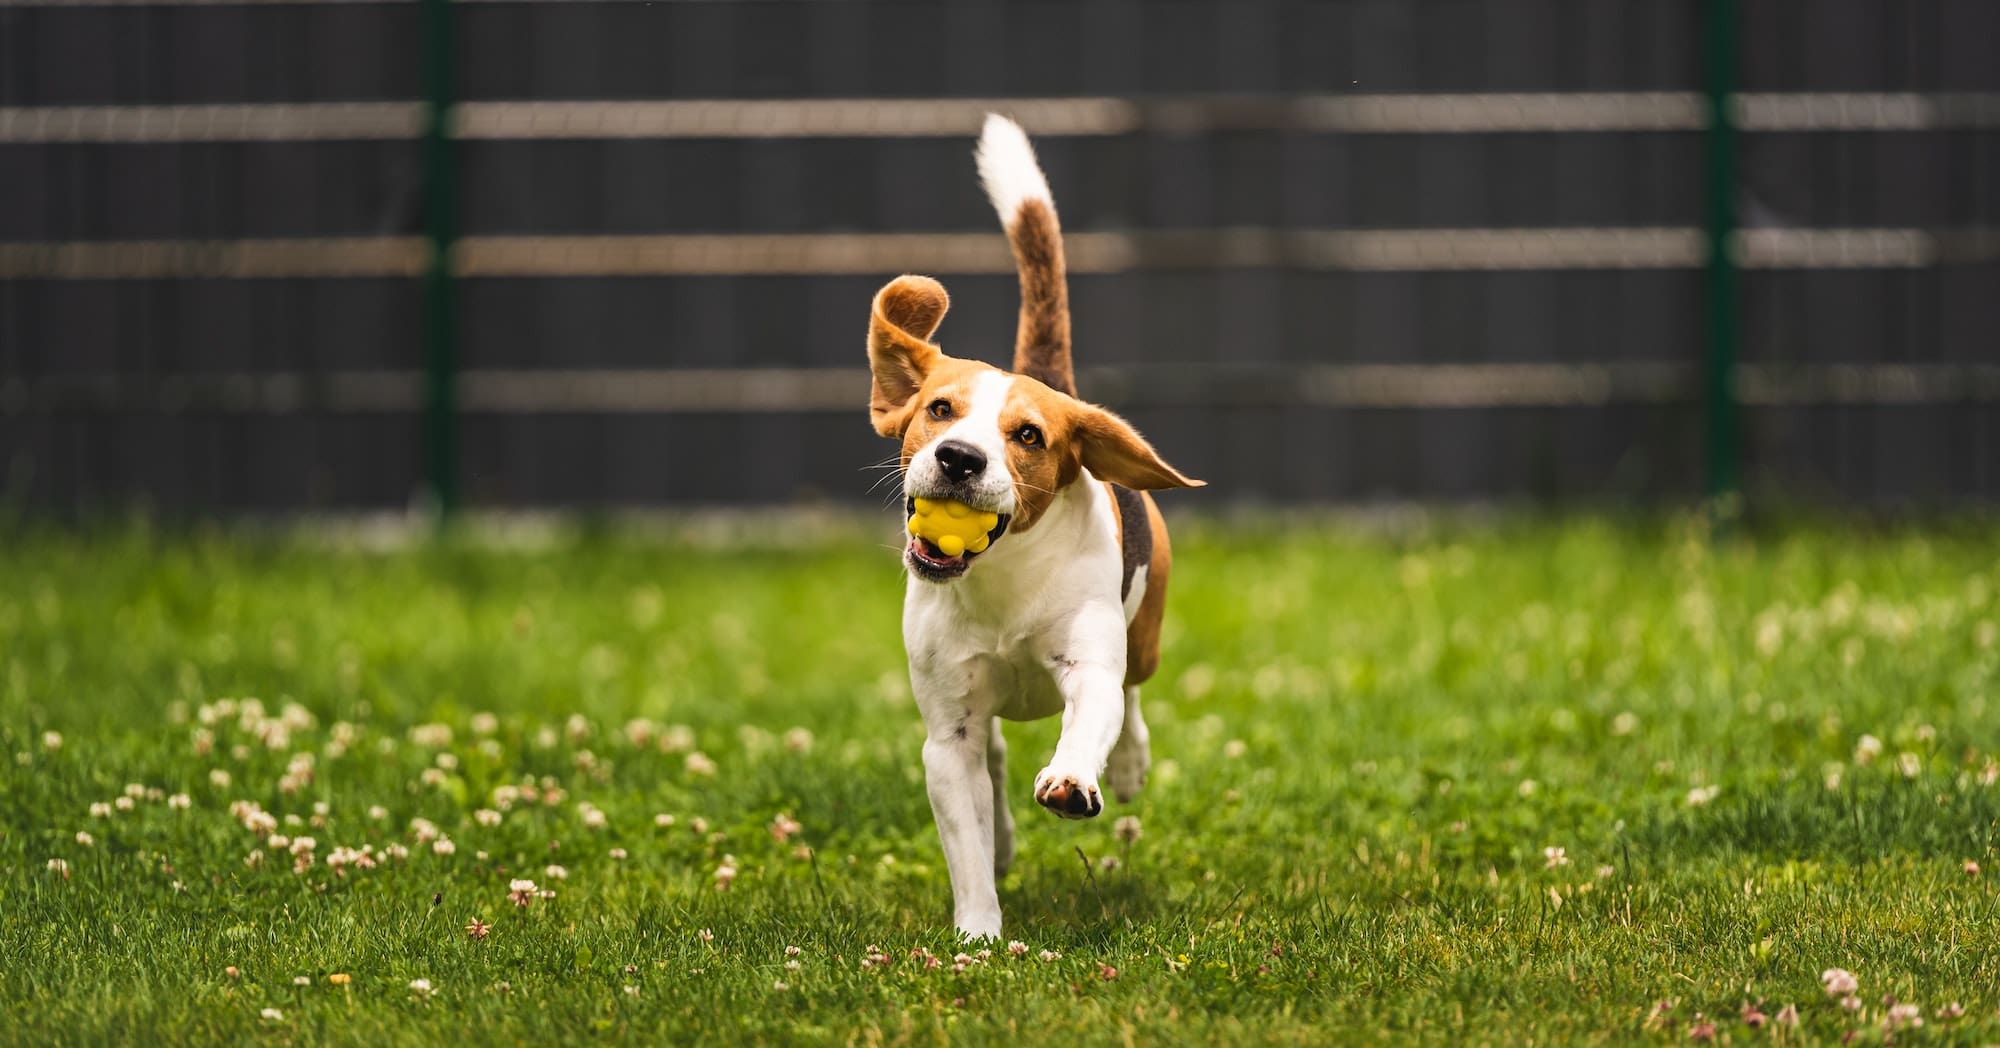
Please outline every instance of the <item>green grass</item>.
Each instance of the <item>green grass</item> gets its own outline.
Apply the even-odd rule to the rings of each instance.
[[[1009,936],[1029,948],[953,971],[948,888],[925,801],[898,630],[901,577],[872,530],[812,530],[813,548],[752,549],[681,538],[598,536],[513,552],[462,541],[387,553],[292,539],[145,533],[13,536],[0,561],[0,1042],[407,1043],[580,1041],[1025,1042],[1685,1041],[1705,1017],[1733,1041],[1881,1040],[1886,996],[1921,1005],[1925,1024],[1896,1043],[2000,1039],[2000,913],[1993,886],[2000,787],[1990,787],[2000,675],[2000,538],[1990,529],[1797,526],[1710,543],[1697,521],[1645,526],[1586,519],[1424,529],[1392,537],[1343,528],[1182,528],[1161,675],[1146,691],[1157,769],[1143,797],[1091,823],[1063,823],[1033,808],[1028,785],[1055,738],[1050,721],[1010,730],[1021,857],[1001,889]],[[304,873],[230,814],[249,800],[318,846]],[[474,818],[502,785],[556,784],[560,804],[517,802],[496,827]],[[408,859],[332,874],[333,848],[397,845]],[[1819,986],[1830,966],[1857,973],[1861,1010],[1845,1012]],[[1750,1028],[1738,1013],[1760,1000],[1767,1015],[1796,1003],[1802,1026]],[[557,892],[523,910],[508,902],[515,876]],[[446,856],[411,835],[421,817],[456,843]],[[781,844],[768,827],[783,812],[803,828]],[[1142,820],[1136,843],[1113,834],[1120,815]],[[131,810],[92,811],[138,786]],[[727,855],[739,873],[725,892],[715,882]],[[297,754],[312,766],[281,789]],[[894,963],[863,968],[871,945]]]

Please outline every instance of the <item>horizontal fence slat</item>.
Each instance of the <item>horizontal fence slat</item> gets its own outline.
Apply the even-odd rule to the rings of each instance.
[[[1077,380],[1087,396],[1126,408],[1199,407],[1405,410],[1451,408],[1555,407],[1692,403],[1698,392],[1698,369],[1694,363],[1638,362],[1598,364],[1375,364],[1197,368],[1174,366],[1081,369]],[[870,374],[862,368],[739,369],[469,370],[459,376],[460,409],[472,414],[655,414],[860,412],[865,406]],[[405,414],[422,408],[423,374],[413,370],[259,374],[71,375],[0,380],[0,413],[25,414],[125,411],[287,414],[307,411]],[[1821,405],[1906,405],[1940,403],[2000,403],[2000,364],[1759,364],[1740,364],[1735,371],[1741,402],[1750,407]]]
[[[1607,229],[1224,230],[1066,233],[1069,271],[1086,274],[1152,269],[1248,269],[1281,268],[1357,271],[1460,271],[1686,269],[1703,263],[1703,233],[1692,227]],[[941,274],[1002,274],[1015,272],[1004,238],[995,233],[784,234],[536,236],[471,236],[455,244],[454,271],[465,277],[889,274],[913,270]],[[274,278],[278,277],[420,276],[429,248],[420,237],[358,237],[203,241],[96,241],[0,243],[0,279]],[[1835,268],[1914,268],[1989,260],[2000,254],[2000,230],[1762,230],[1739,233],[1732,246],[1741,265],[1756,269]]]
[[[452,133],[462,139],[874,138],[975,136],[988,112],[1007,112],[1039,137],[1104,136],[1148,132],[1172,135],[1243,131],[1364,134],[1678,132],[1703,131],[1708,121],[1704,98],[1695,92],[1580,92],[1576,93],[1442,93],[1144,98],[1095,97],[610,100],[566,101],[467,101],[451,108]],[[425,103],[417,101],[0,107],[0,143],[102,143],[375,139],[409,139],[423,134]],[[1743,131],[1906,131],[2000,127],[2000,93],[1767,93],[1732,96],[1732,112]]]

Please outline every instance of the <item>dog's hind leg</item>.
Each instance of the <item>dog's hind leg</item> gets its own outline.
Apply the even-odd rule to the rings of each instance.
[[[1006,794],[1006,761],[1007,749],[999,719],[995,718],[991,725],[988,746],[987,771],[991,781],[993,802],[994,870],[996,878],[1004,877],[1011,865],[1014,855],[1014,824]]]
[[[1144,784],[1150,764],[1149,734],[1140,708],[1140,689],[1136,684],[1125,687],[1125,715],[1122,730],[1110,753],[1105,776],[1108,786],[1118,801],[1128,802],[1135,798]]]

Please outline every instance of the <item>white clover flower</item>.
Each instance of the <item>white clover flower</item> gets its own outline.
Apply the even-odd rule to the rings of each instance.
[[[568,878],[568,872],[564,866],[551,864],[545,867],[545,875],[554,880],[563,880]]]
[[[1853,973],[1841,968],[1830,968],[1823,971],[1820,978],[1828,996],[1837,997],[1857,993],[1859,985],[1858,979]]]
[[[501,824],[503,817],[500,812],[492,809],[478,809],[474,814],[475,822],[484,827],[494,827]]]
[[[168,807],[175,810],[188,810],[191,806],[191,797],[185,793],[176,793],[167,798]]]
[[[1867,764],[1879,757],[1883,750],[1883,744],[1881,740],[1871,734],[1864,734],[1858,739],[1854,755],[1854,762],[1858,764]]]
[[[430,980],[423,978],[419,978],[409,981],[409,988],[418,998],[428,998],[433,992],[433,986]]]
[[[1127,815],[1118,818],[1114,824],[1114,836],[1119,840],[1128,844],[1135,843],[1143,835],[1140,821],[1137,816]]]
[[[446,856],[454,854],[456,849],[455,843],[448,837],[441,837],[432,843],[432,849],[435,855]]]
[[[229,787],[232,781],[231,773],[227,769],[217,768],[210,770],[208,777],[210,783],[214,788],[221,789]]]
[[[416,745],[430,749],[442,749],[451,746],[453,732],[449,725],[438,723],[428,723],[411,728],[409,734],[411,741]]]
[[[45,749],[53,752],[61,749],[64,743],[64,736],[59,732],[51,730],[43,732],[42,743]]]
[[[78,831],[75,836],[76,843],[85,847],[91,847],[94,843],[94,838],[90,833],[83,831]]]
[[[716,763],[706,755],[699,751],[689,752],[684,761],[684,765],[687,772],[694,775],[705,776],[713,776],[718,770]]]
[[[1543,849],[1543,855],[1545,859],[1545,868],[1552,869],[1561,866],[1568,865],[1570,861],[1566,854],[1566,849],[1559,846],[1548,846]]]

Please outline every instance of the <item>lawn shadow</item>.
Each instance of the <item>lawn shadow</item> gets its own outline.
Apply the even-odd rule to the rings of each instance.
[[[1084,935],[1152,921],[1162,914],[1166,887],[1158,882],[1161,871],[1120,862],[1112,869],[1103,868],[1103,857],[1086,855],[1076,845],[1065,845],[1060,852],[1052,848],[1038,855],[1023,854],[999,887],[1003,911],[1010,927],[1065,925]]]

